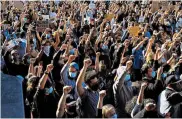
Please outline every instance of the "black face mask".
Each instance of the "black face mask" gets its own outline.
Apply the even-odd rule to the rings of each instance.
[[[99,88],[99,84],[98,83],[91,86],[90,87],[93,91],[97,91]]]

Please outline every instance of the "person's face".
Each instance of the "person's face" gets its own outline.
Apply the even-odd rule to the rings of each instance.
[[[152,74],[153,70],[152,68],[149,68],[147,74],[149,78],[152,78]]]
[[[15,63],[19,63],[20,60],[20,56],[18,52],[16,52],[11,55],[14,57],[14,61]]]
[[[50,43],[46,43],[45,46],[51,46],[51,44]]]
[[[69,72],[76,72],[76,69],[72,66],[70,67],[69,68]]]
[[[106,118],[110,118],[115,114],[116,114],[115,108],[112,106],[110,106],[108,110],[107,112],[106,110],[105,116]]]
[[[125,41],[125,45],[128,46],[129,46],[130,42],[128,39]]]
[[[88,85],[93,91],[97,91],[99,87],[99,81],[97,77],[96,77],[92,79],[91,78],[89,85]]]

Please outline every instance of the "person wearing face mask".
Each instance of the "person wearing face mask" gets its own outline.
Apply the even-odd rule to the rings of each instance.
[[[56,49],[57,49],[59,42],[60,44],[59,34],[57,31],[55,37],[56,37],[56,41],[55,43],[51,43],[50,40],[43,40],[42,42],[42,46],[40,51],[36,59],[36,63],[40,61],[43,61],[43,71],[45,70],[47,65],[50,63],[51,63],[52,60]]]
[[[99,92],[99,100],[97,106],[97,118],[117,118],[117,116],[114,106],[110,104],[107,104],[103,106],[103,100],[106,95],[106,91],[104,90],[103,90]]]
[[[67,62],[63,67],[61,71],[61,76],[63,81],[65,85],[72,86],[72,91],[70,92],[74,97],[76,100],[78,96],[77,97],[76,90],[76,80],[79,73],[79,67],[77,63],[76,62],[72,62],[75,60],[76,56],[74,55],[70,55]]]
[[[56,116],[59,118],[73,118],[77,117],[76,106],[76,101],[70,97],[69,93],[71,92],[72,88],[71,86],[64,86],[63,89],[63,93],[58,104],[57,113],[56,111]]]
[[[86,72],[89,66],[91,66],[92,62],[90,59],[86,59],[85,58],[83,67],[80,73],[76,82],[76,87],[79,97],[77,101],[78,101],[78,107],[79,117],[86,118],[95,118],[96,116],[97,107],[97,103],[99,98],[99,91],[98,93],[99,85],[97,75],[97,74],[94,70]],[[82,85],[83,81],[84,83],[84,78],[87,86],[84,88]]]
[[[156,104],[154,100],[149,98],[145,100],[144,103],[144,109],[143,109],[134,116],[134,118],[161,118],[161,116],[157,113],[156,108]]]
[[[163,67],[160,67],[157,72],[157,73],[154,71],[152,67],[146,64],[145,63],[142,67],[142,74],[144,75],[143,77],[143,81],[146,81],[148,84],[144,92],[145,98],[150,98],[155,100],[156,102],[158,98],[158,96],[162,91],[164,88],[163,81],[162,83],[161,76],[163,72]]]
[[[56,94],[54,89],[50,83],[50,80],[48,74],[52,71],[53,67],[53,66],[54,65],[50,64],[48,65],[47,66],[46,71],[44,73],[39,82],[36,92],[34,96],[34,98],[33,102],[35,106],[36,107],[32,108],[37,110],[37,114],[36,117],[32,117],[35,118],[56,118],[56,114],[57,106],[59,99],[57,94]]]
[[[130,59],[128,62],[127,60],[126,67],[122,66],[120,66],[117,70],[117,74],[115,78],[116,79],[114,84],[113,87],[114,96],[116,111],[118,115],[118,118],[129,118],[127,113],[125,109],[126,103],[128,101],[132,99],[134,95],[136,95],[138,91],[137,87],[131,85],[132,83],[130,78],[132,77],[130,76],[129,72],[132,66],[133,63]]]

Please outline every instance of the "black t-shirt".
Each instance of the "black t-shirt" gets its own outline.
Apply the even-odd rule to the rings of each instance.
[[[39,118],[56,118],[56,113],[58,102],[60,98],[58,97],[54,91],[50,95],[46,96],[44,92],[46,91],[39,89],[38,89],[34,97],[34,103],[36,103],[38,111]]]
[[[55,50],[53,46],[50,47],[50,52],[48,57],[44,52],[40,60],[41,61],[43,61],[43,71],[46,70],[47,65],[50,64],[53,58]]]

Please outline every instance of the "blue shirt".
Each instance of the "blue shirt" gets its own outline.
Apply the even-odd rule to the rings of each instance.
[[[141,68],[143,64],[143,59],[144,57],[142,51],[143,51],[142,48],[141,48],[137,50],[134,48],[132,50],[132,54],[134,55],[134,59],[133,68],[136,69],[141,69]]]
[[[150,40],[151,36],[150,32],[148,32],[148,30],[145,34],[145,37],[148,37]]]

